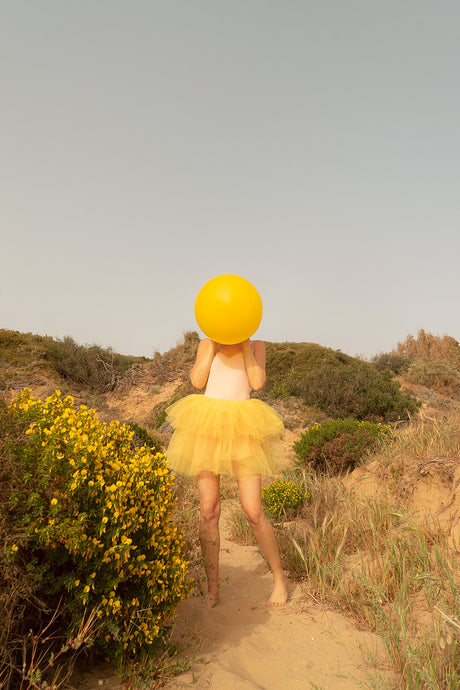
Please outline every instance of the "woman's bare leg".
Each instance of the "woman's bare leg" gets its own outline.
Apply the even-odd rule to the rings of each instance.
[[[219,521],[221,509],[220,498],[220,477],[208,471],[203,471],[197,477],[197,482],[200,500],[201,518],[199,535],[208,587],[208,593],[205,599],[205,605],[209,607],[215,607],[219,600],[218,580],[219,576],[219,556],[220,546]]]
[[[286,603],[288,591],[288,583],[282,567],[279,551],[272,525],[264,514],[261,499],[261,478],[257,477],[237,480],[242,508],[246,518],[250,525],[261,549],[272,571],[274,580],[274,588],[266,606],[282,606]]]

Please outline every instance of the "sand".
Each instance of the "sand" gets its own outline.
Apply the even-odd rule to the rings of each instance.
[[[300,688],[352,689],[365,686],[371,670],[371,663],[385,664],[385,655],[380,639],[375,635],[356,629],[348,619],[336,612],[326,610],[310,599],[298,584],[290,583],[288,604],[281,609],[268,609],[264,606],[272,589],[272,577],[267,565],[256,547],[237,544],[229,539],[228,520],[224,509],[222,517],[221,538],[221,602],[213,610],[203,607],[201,597],[189,599],[180,605],[172,638],[182,644],[190,644],[185,656],[196,655],[189,670],[166,684],[166,690],[191,687],[218,690],[245,690],[249,689],[282,690]]]
[[[347,690],[366,687],[376,665],[383,673],[387,667],[383,646],[378,636],[359,630],[344,615],[319,606],[299,584],[290,582],[288,604],[281,609],[266,609],[265,604],[271,592],[272,576],[257,548],[236,543],[229,538],[228,514],[224,506],[221,528],[221,602],[213,609],[204,608],[201,595],[180,603],[171,638],[185,648],[178,659],[192,660],[188,670],[166,682],[165,689],[208,688],[215,690],[284,690],[313,688]],[[122,689],[122,682],[106,667],[81,672],[73,678],[72,687],[76,690]]]

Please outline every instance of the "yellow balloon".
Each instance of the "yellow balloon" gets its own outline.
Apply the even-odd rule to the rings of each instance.
[[[239,276],[231,274],[223,274],[209,280],[199,291],[195,301],[195,314],[198,325],[206,336],[221,344],[234,344],[242,342],[252,336],[259,326],[262,316],[262,300],[256,288],[247,280]]]

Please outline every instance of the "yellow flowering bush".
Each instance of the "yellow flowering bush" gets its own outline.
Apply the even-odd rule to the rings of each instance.
[[[12,484],[8,502],[21,528],[7,552],[8,559],[22,559],[36,575],[40,583],[40,590],[48,603],[65,600],[69,634],[75,632],[85,610],[98,610],[97,641],[112,658],[138,653],[153,643],[174,613],[176,605],[189,594],[191,587],[182,550],[182,538],[171,520],[174,503],[171,478],[163,454],[143,446],[133,449],[130,442],[135,431],[116,421],[107,424],[99,422],[95,411],[82,406],[75,410],[71,396],[63,398],[58,390],[44,402],[34,399],[26,389],[9,405],[9,414],[26,424],[27,443],[23,444],[16,460],[20,469],[21,481]]]
[[[268,512],[274,519],[278,519],[283,516],[288,518],[294,516],[310,497],[307,494],[304,484],[299,484],[283,479],[277,478],[266,487],[262,489],[262,501]]]

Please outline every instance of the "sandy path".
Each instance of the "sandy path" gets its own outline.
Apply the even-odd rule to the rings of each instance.
[[[202,607],[201,598],[193,598],[180,604],[173,636],[174,641],[190,645],[183,658],[196,657],[191,669],[167,683],[166,690],[191,687],[218,690],[283,690],[294,688],[348,689],[365,687],[371,669],[368,661],[378,659],[384,666],[384,654],[381,642],[377,636],[357,630],[346,618],[337,613],[324,610],[313,603],[309,604],[299,586],[291,583],[289,603],[283,610],[265,609],[265,603],[271,591],[272,579],[266,563],[255,547],[236,544],[228,538],[228,519],[224,510],[222,518],[221,551],[221,602],[214,610]]]
[[[347,690],[369,687],[367,682],[372,672],[371,662],[376,663],[381,669],[386,667],[383,645],[376,635],[357,630],[348,619],[336,612],[325,610],[306,596],[299,585],[291,583],[288,604],[282,610],[265,609],[265,603],[271,591],[272,577],[264,560],[255,547],[238,544],[229,539],[228,501],[223,506],[221,525],[221,603],[213,609],[203,608],[201,596],[182,602],[179,607],[172,638],[186,649],[178,659],[195,659],[189,670],[167,682],[164,690],[173,690],[190,688],[220,690],[287,690],[296,689]],[[68,690],[122,690],[122,683],[109,666],[77,672]]]

